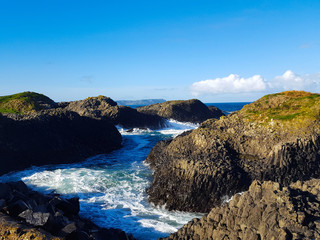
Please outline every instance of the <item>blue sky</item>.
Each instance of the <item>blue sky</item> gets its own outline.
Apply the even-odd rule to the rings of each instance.
[[[56,101],[64,101],[75,100],[97,95],[106,95],[116,100],[123,99],[164,98],[168,100],[196,98],[207,102],[252,101],[268,93],[293,89],[320,92],[320,1],[311,0],[255,1],[238,0],[210,1],[167,0],[151,1],[94,1],[68,0],[14,1],[0,0],[0,96],[28,90],[44,93]]]

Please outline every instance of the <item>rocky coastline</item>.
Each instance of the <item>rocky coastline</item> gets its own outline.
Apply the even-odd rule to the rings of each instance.
[[[124,128],[143,128],[158,129],[164,127],[166,124],[165,119],[159,116],[153,115],[146,113],[139,112],[135,109],[125,106],[118,106],[117,103],[110,98],[103,96],[96,97],[91,97],[83,100],[70,102],[60,103],[60,106],[64,107],[64,109],[78,113],[79,115],[88,117],[96,119],[107,119],[111,121],[114,125],[118,125]]]
[[[153,181],[148,191],[150,201],[157,205],[164,205],[170,210],[176,210],[202,212],[208,212],[214,207],[218,206],[227,198],[237,193],[248,189],[251,183],[255,180],[263,181],[268,180],[274,181],[287,186],[291,183],[298,180],[307,180],[311,178],[318,178],[320,173],[319,115],[317,110],[320,103],[320,95],[293,91],[267,96],[245,107],[240,111],[217,120],[213,119],[208,120],[201,124],[199,128],[184,134],[172,140],[161,142],[154,147],[146,160],[154,171]]]
[[[0,112],[0,155],[3,162],[0,174],[27,168],[33,165],[40,165],[76,162],[100,153],[107,153],[121,147],[121,136],[114,124],[127,128],[146,127],[154,129],[165,126],[166,119],[174,119],[178,121],[201,123],[199,128],[184,133],[173,139],[158,142],[151,151],[146,160],[153,172],[153,181],[148,190],[149,201],[156,205],[165,206],[169,210],[177,210],[207,213],[203,218],[193,220],[165,239],[320,239],[320,216],[319,212],[320,200],[320,95],[299,91],[290,91],[265,96],[239,111],[226,116],[218,109],[207,107],[198,100],[172,101],[134,109],[118,105],[112,99],[102,96],[95,97],[73,102],[55,103],[43,95],[31,94],[33,101],[22,101],[15,99],[0,106],[8,112]],[[121,239],[132,240],[132,236],[117,229],[104,229],[97,226],[90,221],[79,217],[79,202],[78,198],[66,199],[56,194],[43,195],[30,189],[22,181],[13,183],[0,183],[0,235],[8,239]]]
[[[192,100],[168,101],[164,102],[141,107],[138,107],[137,110],[138,112],[162,117],[168,119],[173,119],[177,121],[183,122],[200,123],[208,119],[213,118],[218,119],[225,114],[219,109],[215,107],[211,106],[209,108],[203,103],[199,100],[195,99],[191,99]]]
[[[82,219],[78,214],[80,210],[79,198],[64,199],[59,194],[44,195],[38,192],[33,191],[26,186],[22,181],[18,182],[0,183],[0,235],[4,239],[27,239],[42,240],[46,239],[87,240],[101,240],[105,239],[122,240],[134,240],[133,236],[117,229],[106,229],[98,227],[88,219]]]
[[[287,187],[275,182],[269,181],[262,182],[255,180],[249,188],[249,190],[241,194],[236,194],[230,201],[212,209],[209,213],[200,219],[194,219],[187,224],[177,232],[164,239],[169,240],[184,240],[191,239],[195,240],[212,239],[276,239],[280,240],[293,239],[320,239],[320,214],[319,210],[320,200],[320,179],[315,179],[307,181],[299,181],[291,184]]]
[[[44,110],[27,114],[0,114],[0,152],[2,164],[0,174],[4,174],[12,171],[21,170],[36,165],[36,166],[52,164],[72,163],[83,160],[90,156],[110,152],[121,147],[122,138],[120,134],[113,124],[107,120],[99,120],[80,116],[76,113],[62,109],[54,109]]]

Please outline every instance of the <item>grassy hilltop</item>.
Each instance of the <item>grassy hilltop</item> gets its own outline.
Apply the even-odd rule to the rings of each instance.
[[[16,113],[21,114],[32,111],[36,111],[48,108],[54,107],[56,104],[53,100],[42,94],[40,94],[33,92],[23,92],[15,94],[11,95],[5,96],[0,96],[0,113]]]
[[[320,121],[320,94],[313,93],[301,91],[286,91],[279,93],[266,95],[253,103],[247,105],[240,111],[243,117],[249,121],[258,123],[263,125],[267,125],[283,127],[292,127],[297,128],[306,127],[316,121]]]

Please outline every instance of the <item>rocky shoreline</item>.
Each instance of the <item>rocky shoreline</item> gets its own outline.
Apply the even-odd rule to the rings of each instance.
[[[0,114],[0,151],[2,166],[0,170],[0,174],[4,174],[13,171],[20,170],[34,166],[53,164],[71,163],[83,160],[90,156],[102,153],[107,153],[112,151],[121,147],[122,138],[120,134],[113,124],[107,120],[99,120],[80,116],[76,113],[57,108],[57,109],[43,110],[28,114]]]
[[[88,219],[83,219],[78,215],[80,207],[78,198],[64,199],[59,194],[44,195],[38,192],[33,191],[26,186],[22,181],[17,182],[0,183],[0,235],[6,239],[32,239],[36,240],[45,239],[65,239],[98,240],[103,239],[126,240],[134,240],[133,237],[118,229],[107,229],[98,227]]]
[[[162,239],[171,240],[184,240],[191,239],[195,240],[212,239],[276,239],[280,240],[293,239],[320,239],[320,214],[319,210],[320,202],[320,179],[315,179],[304,182],[298,181],[287,187],[275,182],[268,181],[262,182],[255,180],[249,188],[249,190],[241,194],[236,194],[230,201],[212,209],[209,213],[200,219],[195,219],[191,221],[182,228],[168,237]]]
[[[136,108],[138,112],[155,116],[159,116],[163,118],[169,119],[173,119],[182,122],[200,123],[208,119],[213,118],[218,119],[225,114],[219,109],[213,106],[208,107],[199,100],[195,99],[189,99],[191,100],[169,101]]]
[[[0,113],[0,153],[3,164],[0,174],[37,165],[64,163],[71,163],[99,153],[106,153],[121,147],[121,136],[113,124],[127,128],[142,127],[155,128],[163,127],[166,119],[172,118],[179,121],[201,123],[199,128],[185,133],[173,139],[158,142],[151,151],[146,160],[154,172],[152,184],[148,190],[149,201],[157,205],[165,205],[166,209],[209,213],[200,219],[194,219],[177,232],[164,239],[320,239],[320,216],[319,212],[320,200],[320,114],[320,95],[298,91],[290,91],[276,94],[268,95],[246,106],[240,111],[224,116],[220,110],[206,107],[199,100],[171,101],[135,109],[119,106],[112,99],[102,96],[66,103],[55,103],[48,98],[32,93],[32,99],[36,99],[35,103],[15,101],[4,104],[9,113]],[[0,234],[8,239],[21,239],[25,238],[40,239],[133,239],[133,237],[117,229],[101,229],[89,221],[79,218],[79,199],[64,199],[57,195],[43,195],[27,188],[23,182],[0,183]],[[225,201],[233,196],[229,204]]]
[[[9,96],[1,97],[0,106],[1,110],[0,119],[0,152],[2,164],[0,174],[25,169],[34,165],[63,164],[76,162],[97,154],[110,152],[121,147],[121,136],[114,125],[116,124],[126,128],[145,127],[154,129],[164,127],[166,123],[165,118],[157,115],[139,112],[129,107],[119,106],[112,99],[102,96],[94,97],[79,101],[56,103],[44,95],[30,92],[26,92]],[[30,190],[22,181],[15,183],[0,183],[0,235],[10,239],[116,239],[134,239],[119,229],[106,229],[100,228],[88,220],[81,219],[78,215],[79,209],[79,199],[63,199],[58,194],[44,195]]]
[[[223,200],[249,188],[250,184],[255,180],[271,180],[287,186],[294,181],[320,177],[320,147],[319,116],[316,110],[320,102],[320,95],[301,92],[286,92],[265,97],[245,107],[240,111],[217,120],[211,119],[201,124],[199,128],[184,134],[172,140],[158,143],[152,150],[146,160],[154,171],[153,182],[148,190],[149,200],[157,205],[164,205],[170,210],[176,210],[202,212],[209,212],[212,208],[220,205]],[[281,106],[285,106],[285,110],[281,110]]]
[[[88,117],[96,119],[107,119],[111,121],[114,125],[118,125],[124,128],[143,128],[158,129],[164,127],[166,124],[165,119],[159,116],[138,112],[137,110],[130,107],[122,106],[118,106],[117,103],[110,98],[103,96],[99,96],[97,97],[91,97],[83,100],[63,103],[60,103],[60,106],[64,107],[64,109],[78,113],[79,115]]]

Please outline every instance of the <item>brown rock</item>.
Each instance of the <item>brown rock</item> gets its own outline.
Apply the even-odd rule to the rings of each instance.
[[[178,121],[185,122],[200,123],[208,119],[213,118],[219,118],[224,115],[221,110],[213,106],[208,107],[200,101],[196,99],[190,99],[192,100],[168,101],[137,108],[138,112],[156,115],[169,119],[173,119]]]
[[[307,180],[311,178],[320,176],[320,134],[319,127],[320,119],[319,115],[320,95],[301,92],[286,92],[265,97],[245,107],[240,111],[221,118],[220,120],[210,119],[202,123],[198,129],[186,133],[172,140],[158,143],[151,151],[146,160],[154,171],[154,179],[148,191],[150,201],[158,205],[166,204],[166,208],[187,211],[208,212],[212,207],[220,205],[224,200],[238,192],[246,190],[254,179],[275,181],[287,186],[292,182],[299,180]]]
[[[97,119],[109,119],[114,125],[119,125],[126,128],[142,128],[147,127],[152,129],[156,129],[165,126],[165,122],[163,118],[145,113],[138,112],[137,110],[129,107],[123,106],[119,106],[110,98],[103,96],[96,97],[91,97],[83,100],[60,104],[70,111],[77,112],[79,115]]]

